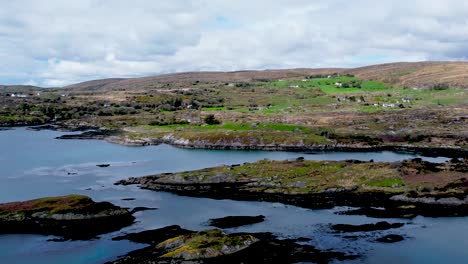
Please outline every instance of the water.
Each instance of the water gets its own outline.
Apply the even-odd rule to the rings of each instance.
[[[227,230],[231,232],[246,231],[250,232],[273,231],[281,237],[312,237],[311,244],[323,249],[333,248],[351,253],[364,253],[366,257],[354,262],[361,263],[438,263],[442,262],[465,263],[468,257],[466,237],[468,233],[468,218],[443,218],[435,219],[419,217],[410,221],[403,229],[392,232],[403,234],[409,238],[403,242],[391,245],[374,244],[375,234],[367,234],[357,241],[350,241],[336,235],[329,234],[327,225],[331,223],[370,223],[378,220],[360,216],[345,216],[333,214],[337,210],[311,210],[274,203],[260,202],[249,202],[183,197],[167,193],[141,190],[134,186],[113,186],[114,182],[132,176],[143,176],[157,173],[199,169],[224,164],[234,164],[254,161],[265,158],[278,160],[296,158],[303,155],[306,159],[329,160],[353,159],[383,161],[394,161],[418,157],[414,155],[388,152],[372,153],[341,153],[333,152],[308,155],[303,153],[247,151],[183,150],[166,145],[143,147],[126,147],[95,140],[54,140],[63,133],[50,131],[35,132],[20,128],[14,130],[0,131],[0,202],[4,202],[75,193],[87,195],[98,201],[107,201],[126,207],[146,206],[159,208],[155,211],[136,212],[137,223],[120,231],[104,235],[94,241],[48,242],[51,237],[32,235],[0,235],[0,263],[104,263],[130,251],[146,246],[125,241],[111,241],[112,237],[129,232],[136,232],[176,224],[188,229],[197,230],[208,229],[206,222],[211,218],[233,215],[265,215],[267,219],[264,223]],[[106,168],[98,168],[96,164],[112,164]],[[433,161],[442,161],[446,158],[424,158]],[[123,198],[136,198],[125,202]]]

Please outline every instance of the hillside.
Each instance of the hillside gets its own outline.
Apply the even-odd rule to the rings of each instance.
[[[168,84],[175,86],[191,84],[195,82],[212,83],[235,82],[249,82],[257,80],[273,80],[280,79],[301,78],[309,75],[335,73],[341,72],[345,69],[329,69],[294,69],[278,70],[248,71],[222,72],[191,72],[167,74],[139,78],[117,79],[108,79],[89,81],[71,85],[64,88],[68,89],[72,89],[76,91],[97,90],[97,89],[105,91],[116,90],[128,90],[141,91],[164,87]]]
[[[34,86],[24,85],[0,85],[0,92],[9,93],[30,93],[44,88]]]
[[[94,80],[73,85],[63,89],[42,89],[40,93],[27,93],[19,97],[0,90],[0,126],[10,126],[42,124],[54,121],[69,130],[103,127],[117,131],[118,137],[108,140],[125,144],[150,144],[164,142],[184,147],[207,148],[277,149],[283,150],[325,148],[336,146],[351,148],[411,146],[415,148],[466,148],[468,144],[467,132],[468,122],[468,80],[465,76],[467,63],[424,62],[420,63],[394,63],[354,69],[302,69],[226,72],[197,72],[169,74],[143,78]],[[99,137],[104,138],[111,134],[105,133]]]
[[[404,62],[368,66],[351,69],[338,68],[304,69],[267,70],[259,71],[211,72],[190,72],[167,74],[147,77],[135,78],[116,78],[88,81],[67,86],[66,89],[72,89],[76,91],[123,91],[127,90],[136,91],[145,91],[168,87],[178,87],[191,84],[195,82],[210,83],[235,82],[249,82],[261,80],[298,79],[313,75],[323,75],[337,73],[345,73],[352,74],[361,79],[366,80],[374,80],[400,87],[417,88],[432,88],[439,85],[461,88],[468,88],[468,62],[416,62],[412,63]]]
[[[70,85],[62,88],[79,92],[92,91],[149,91],[155,89],[186,86],[196,82],[208,84],[209,83],[248,82],[267,80],[272,81],[282,79],[289,80],[294,79],[298,80],[313,75],[324,75],[338,73],[354,75],[363,80],[373,80],[400,87],[427,89],[437,87],[468,88],[468,62],[403,62],[374,65],[350,69],[341,68],[295,69],[262,70],[258,71],[252,70],[229,72],[189,72],[165,74],[138,78],[112,78],[87,81]],[[19,85],[0,85],[0,90],[4,92],[30,92],[42,88],[33,86]]]
[[[350,70],[346,72],[356,75],[359,78],[368,80],[370,79],[379,81],[401,87],[418,88],[430,88],[438,84],[446,85],[451,87],[466,88],[468,87],[468,62],[417,62],[415,63],[394,63],[369,66]]]

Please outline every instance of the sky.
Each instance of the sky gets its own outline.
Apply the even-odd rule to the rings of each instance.
[[[0,84],[24,84],[48,87],[57,87],[88,80],[118,77],[135,77],[187,71],[227,71],[255,69],[308,68],[331,67],[353,67],[400,61],[451,60],[466,60],[468,56],[468,1],[464,0],[229,0],[66,0],[0,0]]]

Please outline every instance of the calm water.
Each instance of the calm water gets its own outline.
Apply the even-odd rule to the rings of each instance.
[[[4,202],[75,193],[87,195],[98,201],[109,201],[124,207],[148,206],[160,209],[136,213],[137,223],[120,231],[102,236],[94,241],[47,242],[51,237],[32,235],[0,235],[0,263],[103,263],[144,245],[124,241],[118,242],[111,241],[112,237],[129,232],[135,232],[177,224],[188,229],[198,230],[207,229],[206,223],[208,219],[230,215],[264,215],[268,218],[264,223],[228,230],[233,232],[242,231],[272,231],[283,237],[312,237],[311,244],[324,249],[332,248],[367,255],[355,263],[467,263],[468,255],[468,218],[416,218],[403,228],[392,233],[404,234],[407,238],[404,242],[390,245],[372,243],[377,234],[366,234],[357,241],[349,241],[337,235],[328,234],[327,223],[370,223],[378,220],[360,216],[341,216],[333,213],[337,210],[309,210],[280,204],[263,202],[245,202],[182,197],[166,193],[140,190],[135,186],[113,186],[115,181],[132,176],[142,176],[156,173],[198,169],[223,164],[232,164],[255,161],[261,159],[287,159],[303,156],[309,159],[331,160],[352,159],[383,161],[393,161],[416,157],[412,155],[387,152],[377,153],[326,153],[311,155],[300,153],[251,151],[217,151],[177,149],[167,145],[144,147],[126,147],[93,140],[57,140],[53,138],[64,133],[49,131],[34,132],[21,129],[0,131],[0,202]],[[95,166],[102,163],[112,164],[107,168],[100,168]],[[445,158],[426,158],[435,161],[441,161]],[[135,198],[135,201],[123,201],[124,198]]]

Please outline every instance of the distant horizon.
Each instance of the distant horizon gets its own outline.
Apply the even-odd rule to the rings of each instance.
[[[323,67],[315,68],[309,67],[287,68],[256,69],[245,69],[229,71],[214,70],[212,71],[197,70],[191,71],[180,71],[172,72],[158,73],[146,75],[126,77],[112,77],[112,76],[95,79],[86,79],[78,82],[72,83],[62,86],[40,86],[31,84],[11,83],[0,83],[0,86],[29,86],[41,88],[62,88],[76,84],[89,82],[102,80],[119,79],[125,80],[126,79],[133,79],[149,77],[155,77],[159,76],[175,74],[194,73],[233,73],[238,72],[261,71],[270,71],[293,70],[299,70],[303,69],[307,70],[330,69],[350,70],[364,67],[384,65],[390,64],[409,63],[468,63],[468,60],[457,60],[445,61],[439,60],[441,61],[409,61],[387,62],[375,64],[370,64],[362,65],[355,67]]]

